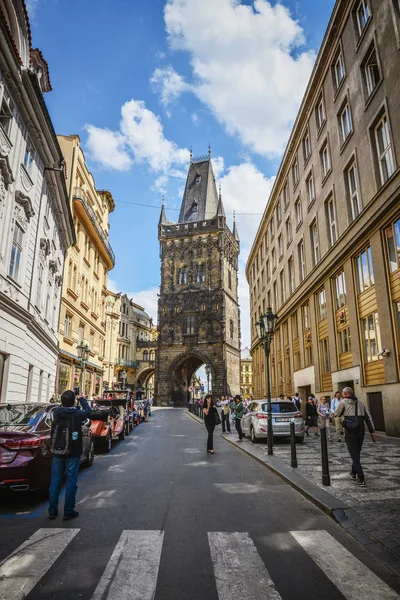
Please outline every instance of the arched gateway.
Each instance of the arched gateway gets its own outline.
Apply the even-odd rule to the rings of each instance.
[[[214,175],[210,155],[191,160],[178,223],[167,222],[163,205],[159,222],[159,232],[161,267],[161,282],[158,306],[158,326],[159,332],[155,384],[155,400],[157,404],[185,405],[188,400],[190,387],[196,370],[203,364],[210,365],[213,385],[213,393],[218,396],[225,394],[236,394],[240,392],[240,332],[238,298],[238,258],[240,245],[235,221],[231,232],[227,225],[221,195],[217,193]]]

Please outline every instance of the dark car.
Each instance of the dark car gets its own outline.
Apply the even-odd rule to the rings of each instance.
[[[10,489],[16,491],[23,491],[41,489],[49,486],[51,475],[50,437],[53,413],[57,406],[53,404],[25,403],[4,405],[0,409],[0,489]],[[83,451],[81,458],[81,464],[87,467],[92,466],[94,459],[94,440],[89,423],[82,425]]]

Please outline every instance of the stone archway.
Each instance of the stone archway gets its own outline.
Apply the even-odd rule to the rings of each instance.
[[[213,378],[213,384],[216,371],[212,362],[205,356],[200,353],[191,351],[184,353],[177,357],[171,365],[168,373],[169,389],[168,395],[171,403],[175,406],[186,406],[190,396],[188,389],[192,383],[193,377],[197,370],[204,364],[209,364],[211,368],[211,374]],[[217,387],[217,381],[214,386]]]

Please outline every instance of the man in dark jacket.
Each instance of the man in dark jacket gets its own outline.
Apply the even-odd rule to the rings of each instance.
[[[360,456],[365,434],[365,423],[366,423],[372,439],[375,443],[376,439],[374,425],[370,414],[364,403],[355,397],[352,388],[347,387],[342,390],[342,399],[335,413],[337,417],[344,417],[343,426],[345,429],[345,439],[349,454],[352,460],[352,468],[349,476],[362,487],[366,486],[364,475],[360,460]],[[351,428],[346,428],[346,416],[351,421],[357,422],[357,427]]]
[[[58,417],[72,417],[73,426],[72,439],[74,442],[73,451],[63,456],[53,454],[52,461],[52,470],[50,487],[49,492],[49,519],[55,519],[58,515],[58,508],[59,496],[62,483],[65,473],[67,478],[66,486],[64,510],[64,515],[63,520],[69,520],[78,517],[79,513],[75,510],[75,506],[77,487],[77,481],[80,464],[80,459],[82,452],[82,423],[90,416],[91,410],[85,398],[81,397],[78,401],[82,408],[81,410],[75,406],[75,393],[69,390],[63,393],[61,397],[61,406],[54,411],[54,423],[57,423]]]

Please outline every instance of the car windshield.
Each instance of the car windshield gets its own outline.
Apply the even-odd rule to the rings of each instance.
[[[43,406],[21,405],[8,405],[0,408],[0,426],[8,425],[35,426],[40,420],[44,414],[44,410]]]
[[[297,407],[291,402],[273,402],[271,403],[272,413],[290,413],[297,412]],[[262,410],[263,412],[267,412],[267,403],[263,403],[265,404],[262,404]]]

